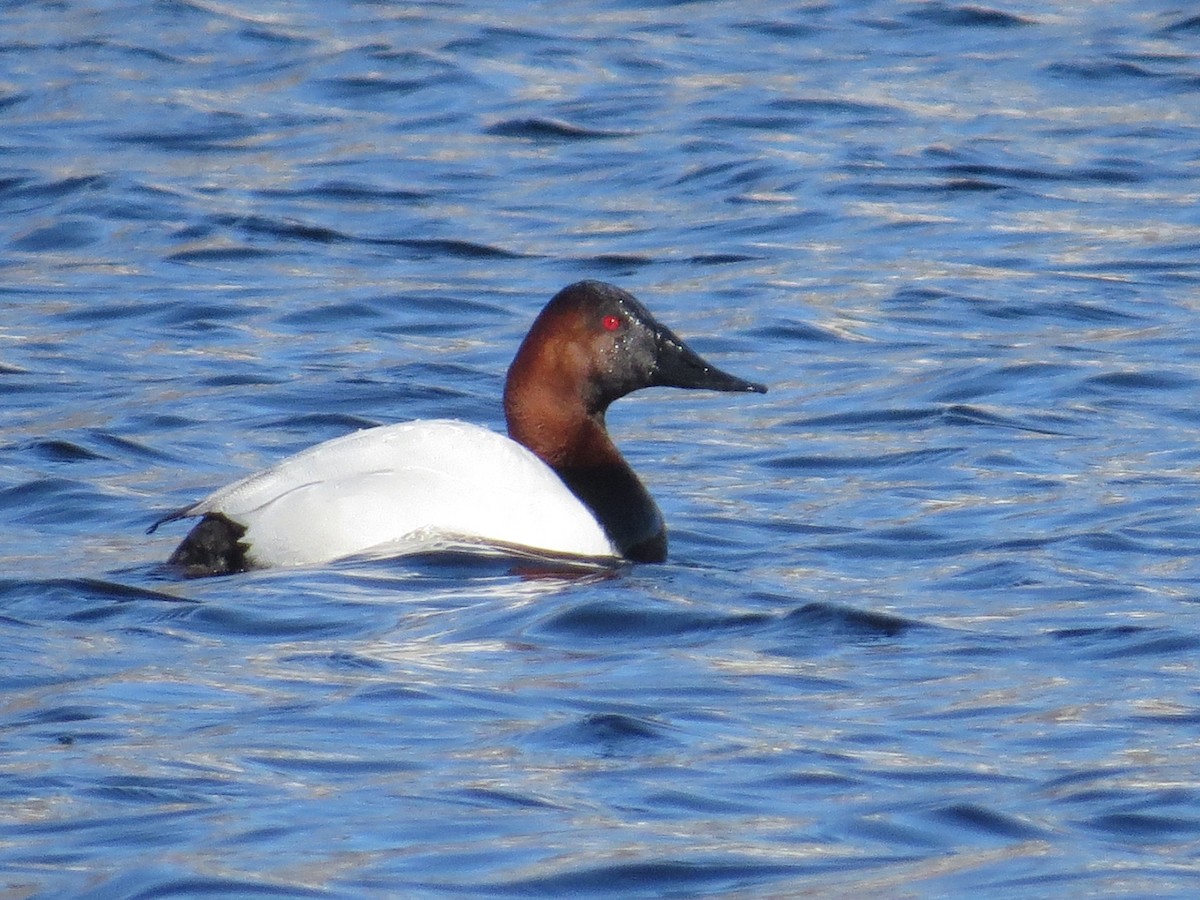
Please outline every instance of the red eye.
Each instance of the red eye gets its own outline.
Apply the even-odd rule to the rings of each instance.
[[[614,331],[620,328],[622,323],[620,318],[615,315],[606,315],[602,321],[603,328],[608,331]]]

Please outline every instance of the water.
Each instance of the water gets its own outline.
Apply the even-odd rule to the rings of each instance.
[[[831,4],[405,4],[15,3],[0,6],[0,748],[0,892],[7,896],[397,896],[1194,895],[1200,888],[1200,682],[1197,678],[1199,353],[1194,337],[1200,268],[1200,19],[1178,2],[981,6],[881,1]],[[719,366],[772,386],[765,398],[651,390],[612,408],[610,426],[659,501],[672,531],[671,561],[606,577],[567,577],[460,559],[363,562],[180,583],[157,568],[183,530],[142,533],[158,515],[289,452],[365,425],[437,415],[499,425],[501,377],[531,317],[560,286],[589,276],[625,286]]]

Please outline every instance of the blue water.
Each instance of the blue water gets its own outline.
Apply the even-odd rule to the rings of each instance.
[[[1193,896],[1200,891],[1200,441],[1200,20],[1186,3],[952,5],[881,0],[827,4],[663,3],[2,3],[0,38],[0,893],[6,897],[325,896]],[[184,529],[143,533],[154,518],[287,453],[369,424],[446,415],[499,427],[502,374],[533,315],[560,286],[586,276],[619,283],[722,368],[771,385],[764,397],[650,390],[611,409],[611,430],[662,506],[671,534],[671,560],[605,577],[568,577],[461,559],[359,562],[197,581],[176,581],[158,567]]]

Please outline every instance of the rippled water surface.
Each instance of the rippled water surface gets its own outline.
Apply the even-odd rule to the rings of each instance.
[[[1200,344],[1200,19],[1187,3],[798,3],[177,3],[0,3],[0,891],[5,897],[590,895],[1193,896],[1200,890],[1200,512]],[[602,577],[533,572],[462,558],[364,562],[182,582],[159,567],[183,529],[143,534],[154,518],[289,452],[370,424],[441,415],[499,426],[504,368],[537,309],[562,285],[587,276],[625,286],[719,366],[771,385],[765,397],[653,390],[613,406],[610,428],[661,504],[672,534],[671,560]]]

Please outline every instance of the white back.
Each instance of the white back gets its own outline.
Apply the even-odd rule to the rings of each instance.
[[[315,564],[365,552],[385,544],[418,546],[441,537],[519,546],[575,556],[620,556],[595,518],[542,460],[513,440],[481,426],[450,420],[424,420],[362,430],[315,446],[215,492],[188,510],[192,516],[216,511],[245,526],[250,560],[261,566]]]

